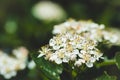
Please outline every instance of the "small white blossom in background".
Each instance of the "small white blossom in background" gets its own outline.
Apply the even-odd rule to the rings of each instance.
[[[29,70],[30,69],[34,69],[36,66],[35,62],[32,60],[31,60],[28,65]]]
[[[14,49],[12,54],[15,56],[6,55],[8,54],[0,50],[0,75],[3,75],[5,79],[10,79],[12,77],[16,76],[17,72],[17,71],[25,69],[28,56],[28,50],[24,47],[19,47],[21,48]]]
[[[115,37],[114,35],[115,38],[112,38],[112,41],[115,41],[115,39],[117,39],[117,42],[114,44],[116,45],[120,45],[120,29],[116,28],[109,28],[109,29],[112,33],[116,35]]]
[[[98,60],[100,59],[98,58],[102,58],[103,53],[102,53],[96,48],[97,44],[94,40],[91,40],[88,38],[83,37],[77,34],[65,33],[64,34],[60,34],[55,36],[51,39],[50,40],[49,45],[42,47],[42,50],[38,51],[40,52],[40,55],[37,57],[42,57],[43,55],[45,59],[51,61],[52,61],[58,64],[67,63],[71,62],[69,61],[75,62],[73,63],[75,66],[79,66],[78,67],[82,65],[82,64],[86,64],[87,67],[93,67],[93,63]]]
[[[66,18],[66,14],[62,7],[55,3],[50,1],[41,1],[38,3],[34,6],[33,5],[32,12],[33,16],[37,18],[38,19],[45,21],[51,22],[52,21],[60,21]]]
[[[89,37],[89,38],[98,42],[103,42],[105,39],[105,41],[109,41],[111,43],[116,43],[118,39],[118,36],[117,36],[113,33],[109,31],[105,30],[105,26],[102,24],[100,24],[100,25],[91,21],[85,21],[79,20],[81,21],[76,21],[72,19],[69,20],[61,24],[57,25],[55,25],[53,30],[53,34],[65,33],[68,32],[72,33],[76,33],[80,35],[85,37]]]

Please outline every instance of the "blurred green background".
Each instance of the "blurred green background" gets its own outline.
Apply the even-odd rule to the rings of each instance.
[[[63,9],[66,13],[66,17],[63,19],[59,21],[52,21],[48,22],[43,20],[40,20],[34,17],[32,13],[32,9],[34,5],[41,1],[42,0],[0,0],[0,49],[6,50],[7,49],[11,49],[15,48],[19,46],[23,46],[27,47],[30,51],[38,51],[38,50],[41,46],[46,44],[52,36],[52,30],[54,25],[61,23],[65,21],[70,18],[73,18],[77,20],[81,19],[84,20],[88,20],[88,19],[92,20],[97,23],[106,25],[106,27],[111,27],[120,28],[120,0],[50,0],[50,1],[55,3],[62,7]],[[34,73],[36,72],[33,72],[29,75],[33,76],[37,77],[36,78],[35,80],[37,80],[37,78],[38,76]],[[17,74],[21,74],[22,75],[17,75],[20,77],[22,76],[23,78],[22,74],[20,73]],[[25,74],[24,77],[26,76]],[[38,79],[39,80],[40,80],[39,78]]]
[[[37,3],[41,1],[39,0],[0,0],[0,48],[11,48],[22,45],[27,47],[30,49],[37,49],[41,47],[39,46],[46,44],[52,35],[51,34],[52,28],[53,30],[53,25],[55,25],[64,21],[68,19],[69,18],[73,18],[79,20],[79,19],[83,19],[87,20],[90,19],[100,24],[100,23],[104,24],[108,27],[120,27],[120,0],[80,0],[50,0],[53,2],[58,4],[65,10],[67,17],[64,19],[60,21],[54,22],[55,21],[50,22],[46,22],[41,20],[36,19],[32,14],[32,7]]]

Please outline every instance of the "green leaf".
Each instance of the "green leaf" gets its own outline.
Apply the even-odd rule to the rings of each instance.
[[[119,69],[120,69],[120,52],[117,52],[115,56],[116,64]]]
[[[117,80],[116,76],[111,76],[106,73],[108,72],[105,72],[104,75],[101,76],[96,79],[97,80]]]
[[[39,58],[37,56],[39,55],[35,54],[33,54],[31,55],[33,59],[42,73],[48,78],[51,80],[60,80],[60,75],[62,72],[62,66],[60,65],[55,64],[44,59],[43,57]]]

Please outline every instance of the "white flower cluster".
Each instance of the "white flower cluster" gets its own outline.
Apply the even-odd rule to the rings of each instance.
[[[81,35],[81,36],[88,37],[93,40],[96,40],[98,42],[102,42],[103,40],[108,41],[111,43],[116,43],[118,39],[118,37],[112,33],[108,31],[105,30],[105,26],[103,24],[99,25],[98,24],[91,21],[81,21],[83,20],[79,21],[76,21],[72,19],[69,20],[61,24],[57,25],[55,25],[53,30],[53,34],[65,33],[68,32],[73,33],[77,33]]]
[[[116,35],[110,32],[105,30],[105,26],[103,24],[99,25],[93,22],[89,21],[81,21],[69,20],[61,24],[57,25],[55,25],[52,33],[56,35],[51,39],[50,40],[48,45],[41,48],[43,49],[39,51],[40,53],[38,57],[42,57],[42,56],[47,60],[52,61],[58,64],[73,62],[74,66],[78,66],[78,67],[84,64],[88,67],[93,67],[93,63],[102,58],[103,53],[101,53],[99,49],[97,47],[100,42],[104,42],[105,41],[111,43],[116,43],[118,38]]]
[[[32,12],[34,17],[35,17],[41,20],[46,21],[50,21],[48,22],[53,21],[59,21],[63,20],[66,16],[66,14],[62,7],[55,3],[50,1],[41,1],[34,6],[33,7]]]
[[[26,65],[26,63],[28,55],[28,51],[25,47],[21,47],[17,49],[14,49],[13,52],[13,56],[10,56],[6,53],[0,50],[0,74],[4,76],[5,79],[9,79],[14,76],[16,76],[18,70],[22,70],[25,69]]]
[[[82,37],[77,34],[66,33],[64,34],[60,34],[55,36],[51,39],[50,40],[49,45],[42,47],[42,50],[38,51],[41,53],[38,57],[40,57],[44,56],[45,58],[46,59],[52,61],[53,61],[58,64],[60,64],[64,62],[64,63],[68,63],[72,61],[74,64],[74,65],[79,67],[80,66],[83,64],[86,64],[88,68],[89,67],[93,67],[93,63],[97,60],[99,60],[99,58],[101,58],[103,54],[96,48],[97,43],[92,40],[88,39],[89,38]]]

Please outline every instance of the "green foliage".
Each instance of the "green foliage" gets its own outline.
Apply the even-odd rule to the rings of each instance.
[[[116,64],[119,69],[120,69],[120,52],[116,53],[115,57],[116,61]]]
[[[115,76],[111,76],[109,75],[105,72],[103,75],[96,79],[97,80],[117,80]]]
[[[33,54],[32,55],[33,59],[37,65],[37,66],[40,70],[48,79],[49,80],[60,80],[60,75],[62,72],[62,66],[60,65],[55,64],[48,61],[41,57],[42,58],[38,58],[37,55]]]

